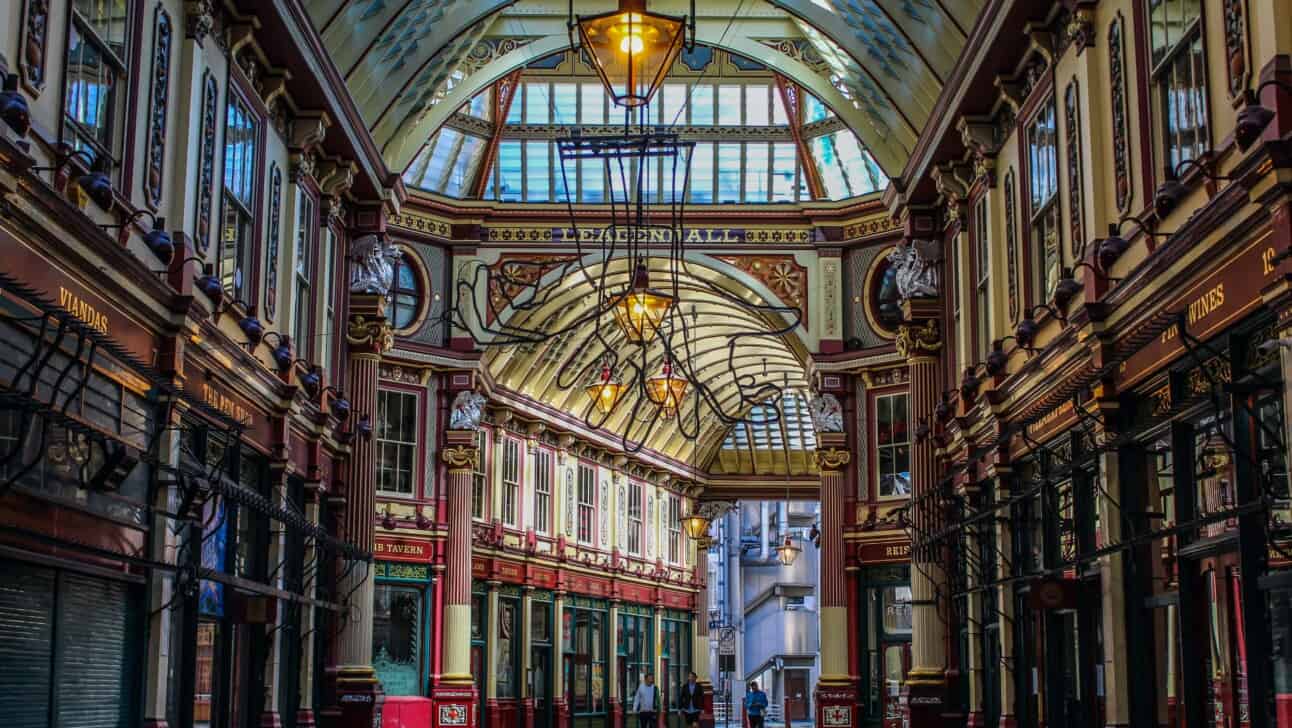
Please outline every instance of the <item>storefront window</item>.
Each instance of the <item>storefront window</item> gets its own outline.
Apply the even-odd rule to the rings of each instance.
[[[861,603],[858,647],[862,652],[862,695],[861,708],[864,725],[889,725],[891,721],[901,721],[900,689],[908,669],[911,632],[911,592],[909,584],[909,566],[870,566],[861,571]]]
[[[569,694],[571,712],[577,717],[583,716],[602,715],[606,712],[606,695],[607,683],[605,674],[607,641],[607,613],[604,609],[594,607],[591,601],[585,605],[573,604],[567,605],[564,611],[566,688]]]
[[[662,621],[661,658],[661,668],[664,674],[657,682],[662,685],[662,699],[672,712],[677,710],[682,686],[686,684],[690,669],[691,647],[691,622],[679,619],[681,615],[673,612],[666,612]],[[675,712],[670,717],[670,725],[680,725]]]
[[[910,444],[908,432],[908,394],[899,393],[875,398],[876,426],[877,473],[880,498],[910,495]]]
[[[420,588],[379,583],[375,587],[373,613],[373,664],[387,695],[419,695],[421,691],[420,668],[423,623],[422,610],[423,596]]]
[[[643,681],[646,674],[653,672],[654,643],[653,638],[653,619],[645,608],[638,614],[635,607],[625,607],[620,609],[619,620],[619,630],[616,645],[619,664],[620,697],[625,704],[625,710],[631,710],[632,698],[638,685]],[[657,675],[657,684],[661,683]]]
[[[518,675],[519,671],[519,647],[520,603],[518,599],[507,597],[500,597],[498,601],[498,618],[496,640],[494,647],[497,667],[497,698],[519,698],[520,692]]]

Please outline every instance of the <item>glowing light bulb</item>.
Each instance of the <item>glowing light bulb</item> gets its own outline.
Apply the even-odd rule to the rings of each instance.
[[[640,35],[633,33],[622,38],[620,45],[621,52],[634,55],[639,54],[644,50],[644,43]]]

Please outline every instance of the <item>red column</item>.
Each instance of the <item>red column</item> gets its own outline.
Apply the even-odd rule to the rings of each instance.
[[[446,444],[441,453],[447,467],[448,536],[444,582],[443,636],[441,657],[443,670],[432,689],[432,727],[437,728],[473,728],[478,725],[478,687],[473,684],[470,660],[472,556],[471,498],[473,470],[479,456],[473,431],[450,430],[446,434]]]
[[[818,447],[816,458],[820,476],[821,518],[820,575],[820,678],[814,690],[815,715],[817,726],[844,728],[855,725],[855,711],[858,686],[849,673],[848,639],[840,637],[849,633],[846,580],[844,576],[844,547],[843,532],[846,519],[847,479],[842,469],[851,462],[851,452],[847,450],[845,433],[818,433]]]

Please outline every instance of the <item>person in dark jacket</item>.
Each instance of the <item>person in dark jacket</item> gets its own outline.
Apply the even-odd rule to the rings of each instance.
[[[702,711],[704,706],[704,689],[698,682],[698,678],[695,672],[690,672],[687,684],[681,688],[678,700],[678,707],[684,718],[686,725],[690,728],[698,728]]]

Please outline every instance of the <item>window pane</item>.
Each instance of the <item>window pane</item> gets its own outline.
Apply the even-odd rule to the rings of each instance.
[[[746,143],[745,191],[744,196],[745,202],[767,202],[769,198],[769,174],[770,152],[768,143]]]
[[[460,146],[441,191],[445,195],[460,197],[467,191],[467,186],[471,184],[475,176],[475,172],[484,150],[484,140],[470,135],[463,135]]]
[[[577,97],[579,92],[579,86],[574,83],[557,83],[552,86],[553,102],[553,123],[560,124],[573,124],[578,123],[576,112]]]
[[[719,87],[718,100],[718,125],[741,125],[741,109],[742,105],[741,86],[737,85],[723,85]]]
[[[522,85],[516,90],[509,108],[506,123],[514,125],[522,123],[523,117],[525,86]]]
[[[841,166],[832,134],[811,139],[810,148],[814,162],[817,166],[824,184],[827,196],[832,199],[844,199],[850,194]]]
[[[549,109],[550,99],[548,84],[539,82],[525,83],[525,124],[545,124],[550,123]]]
[[[786,202],[795,200],[795,176],[797,164],[797,151],[794,143],[774,143],[772,154],[772,202]]]
[[[714,121],[714,89],[712,84],[696,84],[691,90],[689,105],[691,121],[691,125],[712,125]]]
[[[504,140],[499,145],[498,155],[499,163],[499,180],[498,199],[505,201],[521,201],[523,188],[522,175],[521,142]]]
[[[836,146],[849,187],[850,194],[854,196],[861,195],[876,191],[883,187],[879,170],[868,152],[861,147],[854,133],[849,130],[835,133]]]
[[[723,143],[718,145],[717,160],[718,202],[740,202],[741,168],[741,143]]]
[[[598,83],[585,83],[580,86],[581,99],[580,122],[587,124],[605,124],[605,95],[604,88]]]
[[[86,135],[101,147],[110,151],[112,138],[111,119],[115,101],[116,75],[112,68],[102,57],[102,53],[94,43],[80,33],[75,24],[70,32],[67,74],[67,90],[66,113],[83,130]]]
[[[544,140],[528,140],[525,147],[526,187],[525,200],[530,201],[550,201],[550,181],[549,142]]]
[[[76,0],[74,4],[75,9],[81,20],[104,42],[108,44],[113,53],[120,57],[123,53],[129,17],[127,0]]]
[[[581,167],[580,190],[580,200],[584,202],[595,203],[605,202],[605,178],[604,161],[599,159],[581,159],[579,163]]]
[[[463,113],[479,118],[487,120],[491,120],[492,96],[492,87],[490,87],[472,97],[472,99],[464,106]]]
[[[810,123],[823,120],[829,117],[831,114],[825,105],[817,98],[813,95],[805,93],[802,98],[804,103],[804,116],[803,123]]]
[[[666,126],[677,124],[684,125],[686,121],[685,113],[687,90],[687,86],[683,84],[668,83],[663,86],[661,93],[662,103],[662,123]]]
[[[771,92],[772,100],[772,124],[780,126],[788,125],[789,121],[782,97],[778,89]]]
[[[692,202],[705,204],[713,202],[714,168],[714,149],[712,143],[697,143],[694,150],[691,168],[690,193]]]
[[[769,121],[769,87],[765,85],[746,85],[745,90],[745,124],[749,126],[766,126]]]

